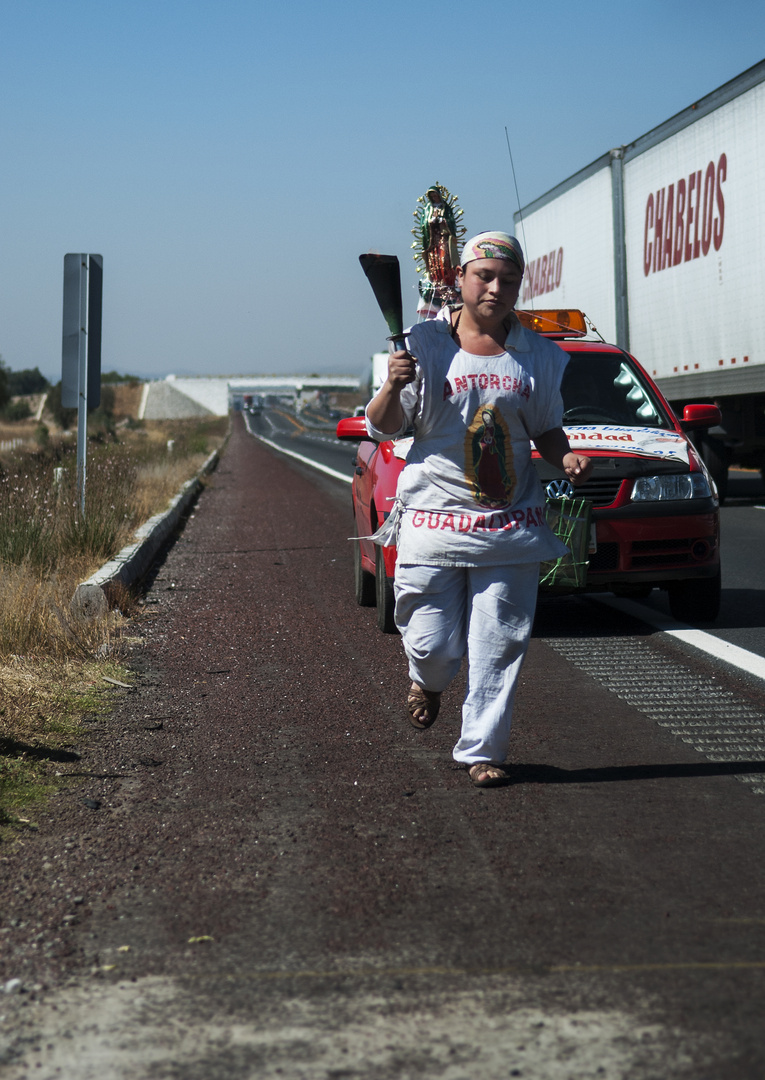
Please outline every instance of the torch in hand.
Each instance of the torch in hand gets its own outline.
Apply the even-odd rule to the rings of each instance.
[[[391,351],[406,350],[406,343],[403,327],[400,269],[398,259],[395,255],[384,255],[369,253],[359,255],[359,261],[369,281],[390,333]]]

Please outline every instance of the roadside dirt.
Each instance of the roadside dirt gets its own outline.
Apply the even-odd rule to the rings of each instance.
[[[349,490],[274,456],[237,426],[222,461],[180,537],[155,571],[131,656],[136,688],[114,691],[113,715],[93,728],[73,779],[37,818],[39,830],[0,854],[0,989],[0,1063],[6,1078],[223,1078],[288,1077],[599,1078],[753,1078],[765,1073],[762,1014],[765,997],[764,803],[731,776],[673,778],[671,766],[701,759],[536,640],[523,674],[512,753],[516,782],[508,788],[475,791],[449,757],[457,733],[461,683],[454,685],[435,728],[419,734],[404,721],[405,671],[399,639],[376,632],[373,613],[352,603]],[[578,632],[566,602],[542,605],[539,624]],[[635,766],[631,781],[613,778],[618,766]]]

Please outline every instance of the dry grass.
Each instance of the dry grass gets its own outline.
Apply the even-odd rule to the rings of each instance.
[[[86,623],[73,616],[69,606],[76,586],[132,540],[136,528],[165,509],[183,485],[197,473],[211,451],[221,445],[228,427],[226,421],[158,423],[120,434],[120,442],[89,448],[85,517],[80,514],[76,489],[75,460],[71,440],[56,442],[43,450],[0,456],[0,825],[18,822],[17,809],[44,795],[56,775],[48,752],[76,744],[83,737],[82,720],[102,707],[104,673],[126,681],[127,675],[117,667],[121,641],[133,600],[126,592],[118,610],[97,622]],[[55,468],[63,469],[63,482],[53,484]],[[172,453],[166,446],[173,439]]]
[[[11,656],[0,667],[0,841],[10,839],[20,830],[35,826],[29,818],[21,815],[42,799],[59,783],[63,763],[77,760],[76,745],[82,741],[82,722],[96,720],[108,707],[109,686],[102,677],[108,673],[122,681],[130,676],[111,661],[34,660]]]
[[[141,523],[163,510],[192,476],[196,475],[204,464],[207,455],[202,452],[180,460],[169,454],[167,460],[147,464],[137,469],[133,500]]]
[[[70,603],[77,585],[96,568],[91,560],[73,559],[69,566],[44,580],[29,564],[3,567],[0,579],[0,663],[10,657],[47,658],[59,660],[92,656],[101,645],[110,645],[114,632],[114,615],[98,623],[83,622],[71,612]]]
[[[3,735],[7,741],[12,730],[14,739],[30,746],[46,745],[49,749],[59,749],[72,745],[76,737],[83,714],[91,714],[94,710],[94,693],[106,685],[102,681],[102,664],[94,660],[85,663],[68,660],[36,660],[17,656],[8,658],[0,667],[0,715],[3,725]],[[78,711],[81,715],[73,715],[71,705],[72,697],[80,697],[85,708]],[[110,660],[110,668],[114,669],[114,662]]]
[[[125,383],[110,384],[114,397],[113,413],[117,417],[137,417],[143,390],[143,384],[137,381]]]
[[[33,418],[21,421],[7,422],[0,420],[0,443],[7,442],[18,439],[22,439],[29,442],[33,441],[35,432],[37,428],[37,423]]]
[[[74,758],[72,750],[86,737],[82,722],[95,720],[108,706],[105,674],[124,682],[132,677],[119,664],[123,631],[128,621],[117,611],[96,622],[86,623],[73,617],[68,603],[81,576],[72,566],[68,575],[58,575],[44,584],[25,567],[4,568],[0,604],[0,841],[11,839],[17,830],[30,827],[27,808],[45,798],[60,781],[61,761]]]
[[[222,443],[228,421],[213,422],[170,422],[125,432],[118,443],[93,447],[88,453],[85,515],[80,512],[76,475],[76,455],[67,441],[33,453],[20,453],[0,458],[0,660],[10,655],[34,655],[50,657],[81,656],[92,647],[69,612],[69,603],[77,585],[132,541],[137,527],[164,510],[183,485],[197,473],[211,451]],[[61,479],[53,482],[57,469]]]

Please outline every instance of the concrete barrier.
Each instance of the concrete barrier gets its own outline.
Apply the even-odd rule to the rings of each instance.
[[[223,446],[209,455],[199,472],[183,486],[166,511],[156,515],[143,524],[135,533],[135,541],[121,550],[117,555],[76,588],[71,603],[72,610],[85,621],[102,617],[108,612],[111,601],[120,588],[130,588],[146,574],[160,549],[176,529],[181,519],[202,488],[202,478],[214,470],[225,447],[225,441]]]

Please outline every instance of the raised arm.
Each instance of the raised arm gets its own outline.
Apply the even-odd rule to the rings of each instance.
[[[398,433],[404,422],[404,415],[400,400],[402,389],[416,379],[416,361],[407,351],[398,351],[390,355],[388,363],[388,377],[366,409],[370,421],[378,431],[385,433]]]

